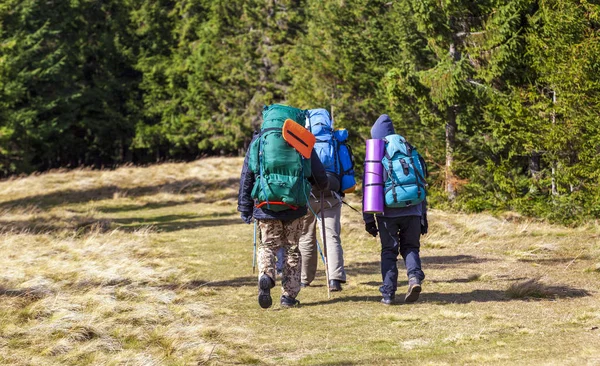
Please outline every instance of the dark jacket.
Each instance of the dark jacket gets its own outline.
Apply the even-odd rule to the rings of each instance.
[[[418,216],[421,216],[426,213],[426,201],[423,201],[422,204],[418,205],[401,208],[395,208],[385,207],[383,215],[378,215],[376,216],[389,217]],[[371,132],[371,138],[376,139],[382,139],[391,134],[395,134],[395,130],[392,122],[390,118],[387,114],[382,114],[377,120],[372,127]],[[375,221],[375,218],[373,214],[369,214],[363,213],[363,218],[366,223]],[[384,182],[387,178],[387,174],[384,169]],[[363,193],[364,191],[364,178],[363,180]]]
[[[317,186],[313,185],[312,194],[315,198],[319,198],[321,193],[323,193],[325,197],[329,198],[334,196],[333,192],[337,193],[341,197],[345,196],[343,192],[341,192],[341,188],[340,181],[338,177],[335,173],[326,172],[328,179],[328,187],[324,190],[319,189]]]
[[[307,212],[307,206],[300,207],[296,210],[288,210],[276,212],[265,208],[256,208],[254,199],[250,196],[256,179],[254,172],[248,168],[249,150],[245,157],[240,180],[240,185],[238,199],[238,211],[247,216],[251,213],[254,218],[258,220],[271,219],[283,220],[284,221],[293,220],[304,216]],[[316,189],[324,190],[328,189],[328,179],[324,168],[315,151],[313,150],[311,156],[311,175],[308,180]],[[259,135],[255,135],[254,140]]]

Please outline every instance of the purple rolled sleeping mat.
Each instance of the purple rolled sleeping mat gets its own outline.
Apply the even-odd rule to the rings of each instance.
[[[385,143],[384,139],[368,139],[366,142],[366,148],[364,172],[365,172],[364,181],[363,204],[363,212],[371,214],[381,214],[384,210],[384,192],[383,169],[382,160],[384,155]]]

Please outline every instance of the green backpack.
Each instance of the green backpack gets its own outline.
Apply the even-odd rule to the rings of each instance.
[[[251,194],[257,203],[256,207],[265,208],[276,212],[306,206],[311,189],[308,179],[311,174],[311,168],[310,159],[306,159],[282,138],[282,128],[285,120],[290,119],[303,126],[306,118],[305,111],[293,107],[277,104],[269,105],[263,108],[263,122],[260,132],[259,137],[254,140],[250,146],[248,166],[257,177]]]

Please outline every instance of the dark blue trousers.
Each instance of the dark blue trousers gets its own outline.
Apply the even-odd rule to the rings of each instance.
[[[402,217],[377,217],[377,221],[382,248],[381,253],[381,269],[383,285],[379,288],[384,297],[393,297],[397,289],[398,273],[397,259],[400,253],[405,263],[408,278],[415,277],[422,281],[425,277],[421,267],[421,262],[419,254],[420,248],[420,236],[421,232],[420,223],[420,216],[406,216]]]

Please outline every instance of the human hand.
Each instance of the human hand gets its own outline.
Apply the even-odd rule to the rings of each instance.
[[[424,213],[421,218],[421,235],[424,235],[428,233],[428,226],[427,215],[428,214]]]
[[[365,223],[365,229],[368,233],[374,237],[376,237],[378,233],[378,230],[375,221],[373,221],[371,222]]]
[[[245,223],[250,224],[251,224],[252,220],[252,212],[245,213],[243,212],[242,211],[241,216],[242,219]]]

